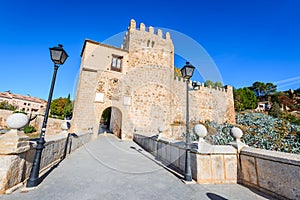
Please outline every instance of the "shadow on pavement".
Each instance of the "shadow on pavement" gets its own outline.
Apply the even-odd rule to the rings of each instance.
[[[172,174],[177,177],[177,178],[182,180],[183,178],[183,177],[180,173],[179,171],[178,173],[177,169],[175,169],[171,166],[173,165],[168,165],[168,163],[164,163],[162,160],[154,159],[145,154],[141,148],[137,149],[136,147],[131,146],[130,148],[135,150],[139,153],[143,155],[145,157],[152,161],[158,165],[162,167]]]
[[[228,200],[228,199],[213,193],[206,193],[207,197],[212,200]]]
[[[59,161],[51,167],[42,175],[38,178],[38,186],[42,181],[43,183],[43,181],[54,169],[58,167],[61,162],[66,158],[67,154],[70,154],[72,150],[72,140],[71,136],[75,138],[79,138],[78,137],[75,133],[68,133],[68,135],[66,139],[65,147],[64,148],[64,152]]]

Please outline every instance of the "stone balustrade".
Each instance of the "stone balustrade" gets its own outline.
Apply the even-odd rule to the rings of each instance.
[[[32,140],[21,131],[17,130],[26,125],[28,121],[26,115],[20,113],[16,113],[7,118],[7,124],[11,129],[10,131],[0,136],[0,194],[12,192],[18,186],[27,180],[29,176],[35,153],[36,142]],[[46,141],[44,151],[43,149],[40,170],[40,175],[48,171],[52,167],[57,164],[73,151],[89,141],[91,138],[91,133],[82,133],[72,134],[68,133],[69,126],[65,125],[65,121],[61,127],[63,131],[59,134],[55,135],[46,136]]]
[[[193,179],[200,183],[211,183],[215,184],[226,183],[237,183],[237,151],[234,147],[227,145],[223,145],[215,146],[207,144],[207,146],[198,151],[197,146],[197,142],[191,145],[194,147],[191,152],[191,163],[192,173]],[[149,137],[138,134],[134,134],[134,141],[157,158],[163,161],[166,165],[170,165],[174,168],[181,172],[185,171],[185,143],[181,141],[174,141],[163,138],[157,140],[157,137]]]
[[[232,128],[230,132],[231,136],[236,140],[228,145],[211,145],[205,142],[203,138],[206,136],[206,131],[203,125],[195,125],[194,132],[200,137],[199,142],[192,143],[191,158],[191,166],[193,179],[200,183],[218,184],[223,183],[239,183],[258,190],[280,199],[300,199],[300,155],[253,148],[247,146],[240,141],[243,134],[239,128]],[[165,139],[159,135],[151,137],[135,133],[134,136],[134,141],[168,166],[176,169],[183,174],[185,170],[185,142]]]

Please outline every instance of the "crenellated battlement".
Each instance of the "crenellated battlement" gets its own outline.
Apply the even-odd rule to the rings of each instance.
[[[197,90],[202,91],[208,91],[206,92],[214,91],[218,91],[226,93],[232,93],[233,91],[233,90],[232,86],[227,85],[223,87],[218,87],[214,88],[210,86],[205,86],[205,84],[204,83],[200,83],[199,89]],[[177,83],[181,84],[179,83],[184,83],[187,81],[183,78],[181,77],[174,77],[174,80],[175,84]],[[191,80],[189,84],[190,86],[191,88],[192,86],[192,82]]]
[[[139,25],[139,28],[137,29],[136,26],[136,21],[133,19],[131,19],[127,30],[130,31],[130,30],[138,30],[144,32],[148,32],[149,33],[155,35],[159,37],[167,40],[171,40],[170,33],[168,32],[165,33],[165,35],[163,35],[163,31],[161,29],[157,29],[156,33],[154,28],[155,27],[149,26],[147,30],[146,27],[144,23],[142,21]]]
[[[159,50],[163,49],[172,52],[174,51],[174,47],[172,42],[171,37],[169,32],[166,32],[165,35],[161,29],[159,29],[155,30],[153,26],[149,26],[147,29],[146,25],[142,22],[140,23],[138,28],[135,20],[131,19],[126,33],[124,37],[122,48],[131,51],[142,48],[151,48]]]
[[[122,48],[112,48],[108,46],[88,42],[84,46],[81,66],[92,66],[93,70],[85,70],[85,68],[81,68],[73,115],[74,130],[78,131],[87,130],[91,127],[94,127],[94,134],[98,136],[99,123],[101,119],[102,112],[110,106],[112,109],[112,118],[111,122],[120,124],[111,124],[112,130],[118,137],[125,138],[131,138],[134,131],[137,128],[144,133],[149,134],[156,133],[158,128],[162,127],[171,132],[165,131],[168,136],[177,137],[172,130],[172,123],[185,121],[186,111],[186,81],[178,77],[174,78],[174,46],[169,32],[163,31],[152,26],[147,26],[143,23],[138,24],[132,18],[126,31]],[[231,85],[220,88],[205,87],[202,82],[197,90],[189,93],[189,115],[191,120],[198,121],[214,121],[218,123],[235,123],[235,118],[233,94]],[[118,108],[120,112],[113,111],[114,108]],[[192,81],[189,86],[192,88]],[[81,120],[83,115],[85,120]],[[115,70],[117,66],[118,71]]]

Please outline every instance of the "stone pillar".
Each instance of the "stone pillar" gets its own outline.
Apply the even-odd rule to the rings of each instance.
[[[30,149],[29,141],[29,137],[25,135],[22,131],[18,130],[22,128],[28,123],[28,119],[26,115],[21,113],[16,113],[9,116],[6,121],[7,125],[11,130],[0,137],[0,167],[1,165],[0,174],[0,194],[3,194],[8,189],[13,187],[21,182],[25,180],[24,172],[25,156],[26,152]]]
[[[247,147],[247,145],[240,141],[240,139],[243,135],[243,131],[239,128],[238,127],[234,127],[230,129],[230,134],[234,139],[234,141],[230,143],[233,146],[237,149],[238,153],[240,152],[242,148]]]
[[[161,140],[162,137],[164,137],[164,129],[165,131],[164,126],[162,126],[158,128],[158,134],[157,141]]]
[[[199,137],[198,146],[198,151],[199,153],[203,153],[208,154],[206,153],[211,153],[212,149],[212,145],[206,142],[205,142],[204,138],[207,134],[207,130],[205,126],[202,124],[196,124],[194,127],[194,133]]]

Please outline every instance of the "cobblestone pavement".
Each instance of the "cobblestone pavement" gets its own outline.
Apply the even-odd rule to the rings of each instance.
[[[102,135],[97,139],[87,144],[74,152],[64,160],[54,169],[50,173],[37,188],[29,191],[23,191],[20,189],[12,194],[8,195],[0,195],[0,200],[33,200],[37,199],[46,200],[53,200],[62,199],[66,200],[119,199],[145,199],[169,199],[210,199],[214,200],[235,199],[243,200],[268,199],[272,199],[251,189],[242,186],[238,184],[231,184],[215,185],[207,184],[203,185],[195,184],[184,184],[176,174],[172,173],[157,162],[153,156],[141,149],[138,145],[131,141],[121,141],[117,139],[112,135]]]

